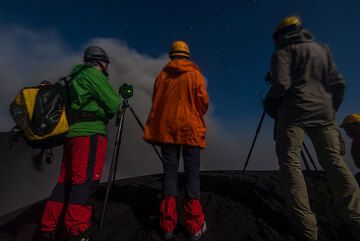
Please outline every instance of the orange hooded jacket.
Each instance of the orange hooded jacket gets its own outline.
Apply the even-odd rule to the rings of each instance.
[[[164,143],[171,144],[184,144],[206,148],[205,138],[206,126],[203,117],[207,110],[209,101],[203,76],[201,74],[199,69],[195,64],[188,60],[181,59],[171,60],[166,66],[165,66],[156,79],[154,89],[152,101],[152,107],[144,131],[144,139],[148,142],[154,144],[160,144]]]

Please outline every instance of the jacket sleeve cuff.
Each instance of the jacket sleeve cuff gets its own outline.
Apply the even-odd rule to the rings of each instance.
[[[277,118],[278,110],[281,104],[281,99],[276,98],[266,98],[263,102],[263,106],[265,113],[271,117],[271,118],[275,119]]]

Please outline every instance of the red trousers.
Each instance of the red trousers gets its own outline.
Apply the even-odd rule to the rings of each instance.
[[[66,230],[75,236],[87,229],[91,225],[92,205],[93,201],[91,196],[95,191],[98,184],[101,178],[106,152],[107,141],[105,137],[100,134],[91,136],[68,138],[65,143],[63,149],[63,157],[61,165],[61,169],[57,184],[54,188],[45,208],[40,227],[41,231],[55,231],[58,223],[61,216],[64,215],[64,224]]]

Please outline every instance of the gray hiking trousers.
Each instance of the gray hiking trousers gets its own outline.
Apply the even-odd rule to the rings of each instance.
[[[345,153],[345,146],[342,137],[335,124],[335,123],[326,126],[312,127],[302,127],[294,125],[278,125],[277,135],[276,148],[280,170],[283,194],[297,232],[301,235],[304,240],[317,241],[317,223],[315,215],[310,208],[307,190],[301,168],[300,154],[305,132],[308,134],[314,146],[320,164],[325,171],[327,180],[332,192],[334,200],[334,204],[339,215],[345,222],[356,238],[360,241],[360,192],[358,184],[342,158]]]

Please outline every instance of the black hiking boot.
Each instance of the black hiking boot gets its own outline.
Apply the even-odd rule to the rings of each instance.
[[[40,241],[54,241],[55,239],[55,232],[41,231],[40,237]]]
[[[162,240],[166,241],[170,241],[173,240],[174,237],[173,232],[164,232],[162,235]]]

